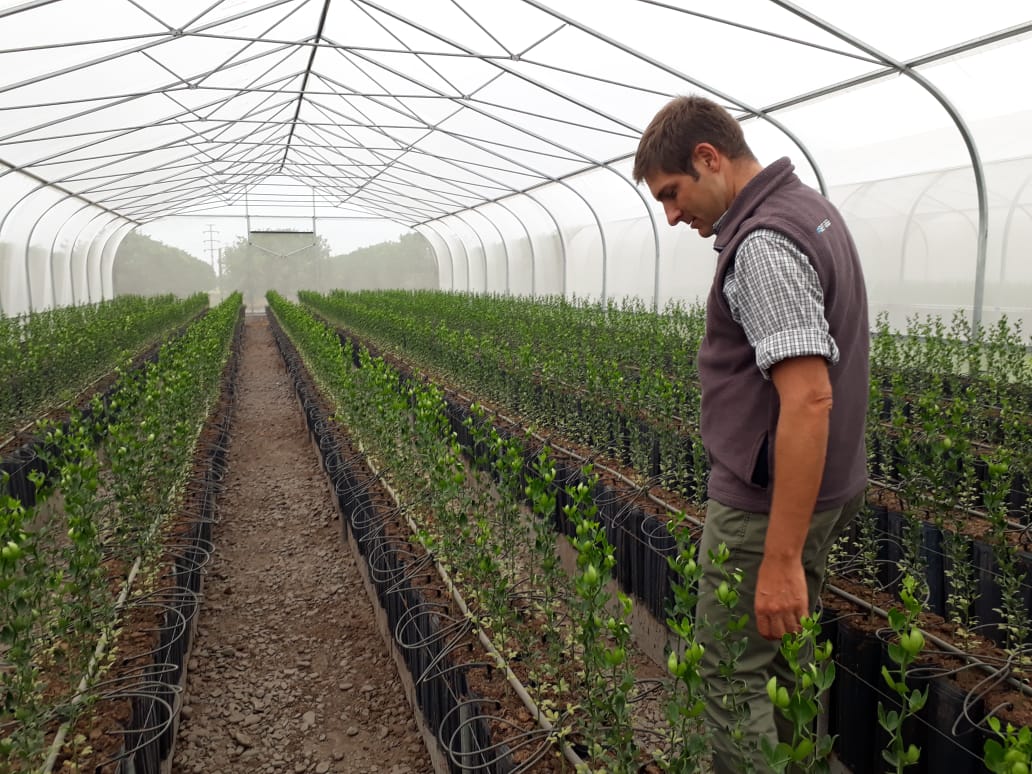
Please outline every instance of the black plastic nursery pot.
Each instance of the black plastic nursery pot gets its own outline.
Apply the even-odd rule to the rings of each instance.
[[[134,632],[152,638],[149,650],[134,654],[127,650],[120,655],[118,677],[106,695],[107,701],[127,701],[130,708],[128,720],[117,733],[122,739],[120,756],[102,769],[120,774],[163,774],[168,771],[177,733],[179,697],[182,691],[202,582],[202,569],[210,557],[212,527],[217,496],[221,492],[235,391],[234,381],[238,364],[240,327],[238,321],[233,348],[223,376],[221,404],[217,415],[209,418],[206,433],[210,432],[211,442],[198,448],[195,471],[199,471],[198,477],[188,482],[189,496],[172,533],[172,542],[165,545],[167,587],[137,602],[135,611],[148,610],[146,617],[154,628]]]
[[[7,457],[0,461],[0,491],[3,491],[3,480],[7,480],[6,489],[7,494],[16,499],[26,508],[32,508],[36,503],[36,488],[30,479],[31,474],[38,472],[46,476],[49,468],[36,451],[36,440],[24,444],[16,449]]]
[[[1001,646],[1006,645],[1007,634],[1001,626],[1003,622],[1002,612],[1003,596],[999,582],[1001,569],[996,557],[996,547],[980,538],[972,541],[973,562],[976,569],[976,589],[978,596],[974,604],[974,613],[979,624],[979,632]],[[1032,553],[1012,548],[1017,565],[1016,569],[1021,580],[1019,605],[1026,611],[1026,615],[1032,615]]]
[[[842,617],[838,621],[834,651],[837,668],[831,709],[832,717],[831,727],[838,736],[835,749],[838,759],[855,774],[883,771],[878,732],[877,711],[879,695],[875,688],[881,682],[882,643],[852,617]]]
[[[840,612],[830,608],[823,620],[823,637],[833,641],[837,673],[828,701],[829,733],[837,734],[836,757],[854,774],[885,771],[887,765],[881,755],[888,738],[877,722],[879,701],[889,706],[892,700],[882,674],[882,666],[894,666],[887,661],[885,644],[874,632],[887,626],[884,621],[873,621],[844,602]],[[601,482],[592,493],[608,537],[616,551],[615,577],[624,591],[630,593],[660,621],[666,620],[673,578],[665,558],[676,549],[673,538],[661,521]],[[982,719],[980,702],[956,682],[942,675],[941,670],[918,671],[913,678],[914,685],[928,686],[929,700],[919,719],[908,724],[907,736],[923,749],[918,770],[928,772],[982,772],[981,755],[986,733],[977,725]],[[855,553],[857,525],[864,518],[873,520],[878,541],[878,577],[884,588],[896,594],[909,522],[904,514],[871,504],[851,526]],[[610,430],[620,427],[619,438],[610,437],[615,455],[646,461],[648,471],[659,474],[662,445],[651,427],[637,420],[619,416],[608,418]],[[951,559],[943,552],[944,534],[935,524],[921,523],[921,555],[928,572],[929,612],[945,613]],[[565,489],[585,480],[577,461],[561,457],[556,460],[555,531],[571,537],[576,529],[563,511],[570,501]],[[999,590],[994,577],[997,569],[988,546],[973,541],[971,550],[980,570],[977,581],[983,608],[999,608]],[[448,403],[452,428],[469,447],[470,437],[462,423],[469,413],[459,405]],[[1021,561],[1028,572],[1025,594],[1026,605],[1032,604],[1032,557],[1022,553]],[[985,622],[997,621],[994,614],[982,608],[978,617]],[[895,455],[895,450],[887,447],[877,453]],[[692,447],[686,444],[683,453],[691,457]],[[528,452],[526,462],[532,465],[533,455]]]
[[[388,630],[394,633],[398,652],[412,679],[416,705],[426,727],[435,733],[446,764],[453,774],[471,770],[494,774],[507,774],[516,767],[504,744],[493,742],[480,697],[470,688],[469,669],[484,669],[484,664],[460,665],[452,659],[454,632],[446,629],[446,606],[439,600],[431,599],[413,583],[415,566],[411,544],[388,534],[387,523],[397,509],[377,485],[379,478],[366,467],[364,457],[357,455],[349,459],[342,454],[343,443],[332,435],[336,432],[309,381],[294,348],[270,313],[270,324],[309,422],[310,431],[323,460],[323,467],[333,484],[342,516],[344,537],[352,536],[366,562],[369,582],[386,619]],[[426,568],[421,566],[416,574],[425,574]]]
[[[946,568],[946,558],[944,554],[942,533],[940,529],[933,524],[926,522],[922,526],[922,543],[921,554],[926,570],[926,580],[928,592],[928,609],[940,616],[946,616],[946,597],[947,593]]]
[[[915,771],[927,774],[937,774],[944,771],[953,774],[982,774],[985,770],[982,759],[985,737],[984,731],[974,724],[984,719],[984,709],[981,700],[972,696],[950,679],[940,677],[922,681],[919,676],[914,682],[917,687],[924,687],[921,682],[926,682],[929,693],[927,703],[921,715],[923,723],[919,724],[920,731],[916,742],[922,749],[922,757]]]

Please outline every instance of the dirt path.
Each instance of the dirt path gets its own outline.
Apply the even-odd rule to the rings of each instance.
[[[354,559],[343,542],[328,483],[305,431],[302,415],[264,317],[247,319],[226,485],[219,502],[220,520],[214,531],[216,549],[205,579],[203,605],[194,646],[172,774],[348,773],[421,774],[433,771],[386,648],[378,632]]]

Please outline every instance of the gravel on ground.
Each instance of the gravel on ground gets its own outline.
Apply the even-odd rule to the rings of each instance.
[[[171,774],[373,774],[424,774],[433,770],[389,652],[380,634],[354,558],[344,542],[328,482],[308,437],[301,410],[264,316],[248,316],[244,335],[225,489],[218,502],[219,519],[214,531],[215,550],[205,576],[202,605],[191,656]]]

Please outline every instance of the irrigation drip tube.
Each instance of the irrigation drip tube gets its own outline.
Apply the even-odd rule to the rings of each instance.
[[[966,653],[929,631],[921,629],[926,640],[933,643],[944,651],[972,665],[993,676],[999,676],[1000,669],[983,661],[973,654]],[[886,620],[889,612],[870,603],[831,583],[826,583],[824,588],[842,599],[873,613]],[[671,513],[682,513],[686,520],[701,529],[704,522],[675,508],[650,492],[645,492],[646,497],[653,502],[665,508]],[[585,463],[592,461],[574,451],[567,449],[529,430],[527,434],[551,446],[562,453]],[[641,489],[640,485],[614,469],[597,462],[592,462],[594,467],[602,469],[635,489]],[[1012,677],[1004,676],[1003,681],[1024,695],[1032,698],[1032,686]],[[518,422],[497,411],[490,411],[504,422],[512,426],[521,426]],[[454,395],[465,402],[471,402],[471,398],[455,391]]]
[[[523,429],[527,436],[583,466],[590,463],[594,469],[601,470],[627,486],[630,494],[623,494],[631,501],[642,496],[671,514],[679,514],[696,529],[702,529],[703,521],[677,508],[651,492],[651,481],[644,484],[632,480],[618,470],[598,461],[597,456],[604,453],[605,449],[595,450],[595,454],[586,456],[562,445],[536,432]],[[962,651],[933,633],[922,629],[925,639],[941,649],[944,653],[986,673],[994,685],[1004,684],[1025,696],[1032,697],[1032,687],[1010,675],[1010,667],[1006,664],[1001,668],[988,663],[974,654]],[[661,553],[671,550],[672,539],[664,524],[657,521],[646,528],[643,523],[642,531],[654,552]],[[839,586],[827,582],[824,587],[833,594],[847,602],[884,619],[888,618],[887,611],[857,597]],[[464,410],[460,406],[473,404],[474,399],[454,389],[444,388],[454,429],[461,434],[462,424],[458,418]],[[355,368],[361,367],[357,353],[360,345],[375,355],[375,351],[359,338],[326,322],[335,330],[342,343],[353,344]],[[522,423],[498,411],[479,404],[483,409],[509,427],[523,428]],[[407,378],[416,379],[411,373],[394,366],[404,382]],[[467,449],[471,449],[467,434],[467,442],[463,444]],[[505,428],[495,427],[501,434]],[[618,577],[620,572],[618,560],[617,567]]]
[[[270,310],[270,324],[308,422],[341,505],[346,524],[366,561],[370,578],[415,684],[420,708],[436,736],[452,771],[516,772],[525,770],[556,744],[574,768],[587,765],[569,744],[558,738],[558,729],[548,720],[481,627],[475,625],[475,617],[445,569],[432,554],[417,556],[408,543],[391,537],[386,533],[387,517],[400,516],[414,537],[419,531],[406,510],[423,497],[404,505],[385,479],[387,468],[380,466],[360,447],[357,453],[344,457],[321,405],[305,377],[307,372],[300,356]],[[515,740],[490,742],[489,723],[506,724],[506,720],[482,712],[484,699],[465,690],[465,673],[475,668],[500,670],[509,686],[539,726],[535,732],[521,731]],[[447,605],[424,598],[412,581],[433,568],[462,617],[446,616]],[[448,657],[473,629],[491,661],[451,664]],[[520,765],[511,760],[513,751],[529,745],[541,745]],[[449,690],[435,690],[442,680]],[[370,474],[359,479],[363,465]]]
[[[216,517],[216,497],[222,490],[231,419],[236,399],[236,384],[243,317],[242,313],[235,324],[230,352],[220,380],[220,397],[205,424],[217,436],[213,443],[198,443],[194,463],[203,469],[202,476],[189,480],[175,539],[163,546],[167,564],[157,590],[130,598],[133,584],[142,569],[142,557],[136,557],[114,607],[122,619],[134,610],[151,609],[158,623],[150,632],[154,646],[124,661],[117,676],[99,681],[94,679],[110,645],[107,634],[103,633],[69,706],[76,707],[87,700],[87,687],[98,708],[106,702],[129,701],[132,715],[123,729],[106,732],[124,738],[117,753],[96,769],[117,763],[117,774],[160,774],[174,751],[176,726],[195,617],[199,609],[202,574],[212,555],[211,529]],[[74,716],[59,727],[39,774],[51,774],[74,722]]]

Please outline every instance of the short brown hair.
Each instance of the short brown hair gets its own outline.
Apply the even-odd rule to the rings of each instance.
[[[730,159],[755,158],[744,137],[740,124],[726,109],[709,99],[695,95],[676,97],[665,105],[654,117],[643,133],[636,152],[633,173],[634,182],[639,183],[648,176],[659,172],[672,173],[686,173],[697,179],[699,175],[692,164],[692,155],[699,142],[707,142]]]

